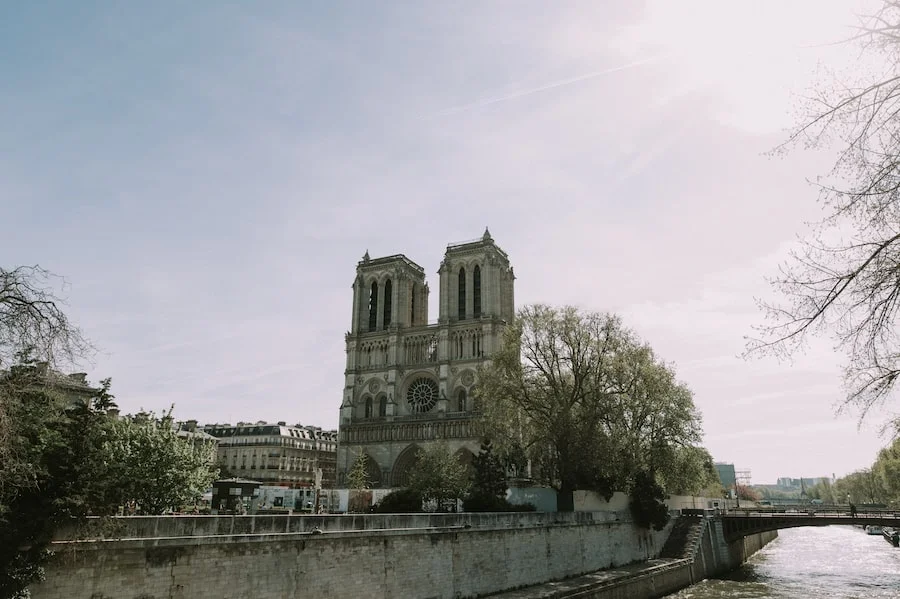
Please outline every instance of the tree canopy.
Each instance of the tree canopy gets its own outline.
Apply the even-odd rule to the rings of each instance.
[[[613,314],[584,313],[573,307],[557,308],[539,305],[525,307],[505,330],[503,344],[480,373],[478,393],[485,416],[482,426],[505,456],[521,455],[532,463],[534,475],[559,491],[559,510],[572,509],[571,491],[577,488],[596,490],[608,496],[615,490],[630,490],[639,471],[649,473],[674,489],[694,488],[705,485],[705,456],[698,453],[701,436],[701,418],[694,405],[691,390],[676,379],[675,372]],[[696,468],[682,469],[686,463],[696,463]]]
[[[107,484],[104,475],[105,454],[102,448],[106,440],[105,412],[100,412],[90,397],[75,403],[65,395],[47,384],[39,369],[31,365],[19,365],[4,373],[0,379],[0,401],[9,420],[8,435],[5,441],[6,456],[0,469],[0,597],[25,597],[28,584],[42,575],[41,566],[47,556],[46,548],[58,526],[93,511],[102,513],[109,510]]]
[[[171,410],[159,418],[154,413],[144,413],[113,420],[109,424],[109,431],[104,449],[108,469],[104,479],[113,484],[112,488],[118,495],[117,505],[133,504],[144,514],[160,514],[169,509],[177,509],[194,502],[211,484],[218,472],[215,466],[216,450],[214,443],[201,439],[183,438],[177,434]]]
[[[749,353],[792,354],[812,334],[829,335],[848,356],[845,368],[846,406],[860,407],[863,418],[868,410],[888,397],[900,376],[900,346],[895,326],[900,298],[900,279],[896,274],[900,260],[900,126],[897,116],[900,109],[900,0],[884,0],[875,14],[863,17],[856,33],[847,43],[858,46],[858,62],[849,73],[828,72],[824,82],[803,101],[804,116],[780,151],[794,147],[828,147],[836,144],[840,150],[831,171],[817,180],[824,217],[771,281],[779,297],[774,301],[761,303],[768,319],[748,345]]]
[[[438,442],[427,445],[417,453],[415,463],[410,472],[408,487],[422,498],[426,502],[434,502],[438,510],[445,510],[445,504],[450,501],[454,502],[464,496],[470,487],[470,478],[465,466],[450,451],[449,447],[444,442]]]

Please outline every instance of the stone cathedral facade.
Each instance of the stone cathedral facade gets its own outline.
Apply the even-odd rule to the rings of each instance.
[[[503,327],[514,317],[514,273],[506,253],[495,243],[487,229],[481,239],[448,245],[439,269],[439,311],[436,323],[429,320],[428,301],[430,290],[423,268],[402,254],[372,259],[367,253],[357,265],[353,294],[351,330],[346,334],[346,357],[345,384],[340,412],[338,453],[337,457],[338,485],[346,484],[345,475],[359,454],[365,455],[369,480],[373,488],[403,487],[420,448],[437,441],[446,442],[460,460],[469,464],[481,446],[472,426],[480,414],[473,400],[477,369],[501,343]]]

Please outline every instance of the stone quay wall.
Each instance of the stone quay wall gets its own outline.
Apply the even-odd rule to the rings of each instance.
[[[92,521],[87,529],[67,531],[54,544],[55,557],[47,567],[47,581],[31,586],[33,599],[119,599],[292,597],[311,594],[333,598],[397,598],[452,599],[476,597],[650,559],[657,556],[669,533],[669,527],[659,532],[636,529],[627,513],[575,512],[567,513],[443,514],[324,516],[203,516],[118,518]]]

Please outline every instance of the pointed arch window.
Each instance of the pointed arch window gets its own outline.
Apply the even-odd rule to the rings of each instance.
[[[385,283],[384,292],[383,321],[383,327],[385,330],[391,325],[392,299],[392,282],[389,278]]]
[[[410,316],[409,321],[410,325],[415,325],[415,313],[416,305],[415,301],[416,299],[416,285],[413,281],[410,286]]]
[[[481,317],[481,270],[479,265],[475,265],[473,273],[473,311],[475,319]]]
[[[377,329],[378,299],[378,285],[377,281],[373,281],[370,288],[369,307],[369,315],[368,330],[371,332]]]
[[[386,403],[387,405],[386,397],[382,396],[379,400],[379,406],[378,415],[382,418],[386,417]]]
[[[371,397],[367,397],[365,401],[365,418],[373,418],[373,401]]]
[[[459,269],[458,278],[458,319],[461,320],[465,319],[466,311],[466,277],[465,268],[463,267]]]
[[[457,402],[457,411],[461,412],[465,412],[467,407],[467,400],[466,391],[461,389],[458,393]]]

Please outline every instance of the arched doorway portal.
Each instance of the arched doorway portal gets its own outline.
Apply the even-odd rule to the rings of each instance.
[[[418,453],[422,450],[415,444],[411,444],[402,451],[395,462],[392,470],[391,481],[391,486],[395,488],[404,487],[408,484],[410,472],[415,464]]]

